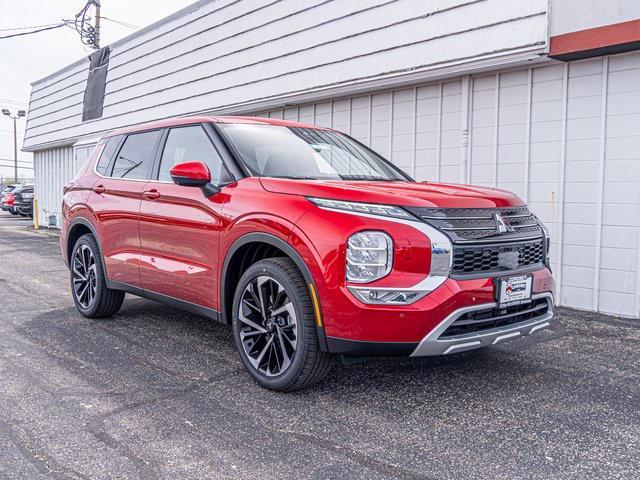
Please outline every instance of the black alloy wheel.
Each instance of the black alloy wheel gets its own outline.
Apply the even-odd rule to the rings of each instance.
[[[265,388],[286,392],[305,388],[322,380],[328,372],[333,362],[333,357],[319,348],[316,316],[309,292],[309,286],[293,261],[285,256],[261,260],[250,266],[239,279],[233,301],[233,326],[235,342],[242,361],[253,378]]]
[[[118,312],[122,305],[125,295],[123,291],[114,290],[107,287],[105,271],[97,242],[92,234],[86,234],[79,238],[76,242],[69,260],[70,277],[73,300],[79,312],[84,316],[90,318],[100,318],[109,317]]]
[[[296,314],[292,303],[283,286],[275,279],[265,275],[261,275],[252,279],[246,286],[242,294],[238,318],[242,325],[239,332],[243,350],[250,362],[256,370],[267,376],[275,376],[283,373],[290,367],[292,358],[296,352],[297,340]]]
[[[94,254],[87,245],[83,244],[76,249],[72,262],[72,278],[73,292],[77,302],[84,308],[88,309],[92,306],[96,299],[97,280],[96,273],[96,260]]]

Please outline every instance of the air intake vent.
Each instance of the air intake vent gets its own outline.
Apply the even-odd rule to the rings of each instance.
[[[468,312],[457,319],[444,331],[440,338],[449,338],[458,336],[484,332],[490,330],[509,326],[543,317],[550,311],[550,304],[546,298],[539,298],[528,304],[508,307],[503,309],[495,308]]]
[[[486,272],[491,273],[509,272],[533,265],[544,265],[544,248],[542,239],[534,242],[501,244],[496,245],[462,246],[454,248],[452,274],[461,276]]]

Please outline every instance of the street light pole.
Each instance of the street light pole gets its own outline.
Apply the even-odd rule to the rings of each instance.
[[[18,164],[17,141],[17,119],[26,115],[25,110],[18,110],[16,114],[13,114],[10,110],[5,108],[2,111],[3,114],[10,117],[13,121],[14,147],[14,179],[15,183],[18,183]]]
[[[18,166],[17,143],[17,117],[13,117],[13,123],[14,145],[14,174],[15,182],[18,183]]]

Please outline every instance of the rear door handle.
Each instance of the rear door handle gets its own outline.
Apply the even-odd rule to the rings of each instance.
[[[97,185],[99,186],[94,186],[92,189],[93,192],[99,194],[103,194],[106,190],[106,188],[102,185]]]
[[[160,197],[160,193],[155,189],[151,189],[153,190],[145,191],[143,193],[144,198],[148,199],[149,200],[154,200],[159,198]]]

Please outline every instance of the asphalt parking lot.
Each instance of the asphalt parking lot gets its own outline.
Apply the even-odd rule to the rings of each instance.
[[[640,478],[640,322],[559,308],[553,327],[533,336],[489,349],[439,358],[376,360],[361,364],[339,364],[324,383],[306,391],[283,395],[260,389],[242,369],[229,328],[150,301],[128,297],[121,312],[112,320],[87,320],[76,313],[69,292],[67,275],[54,234],[33,231],[24,223],[0,213],[0,479],[215,478],[280,478],[435,479],[498,478],[511,479]]]

